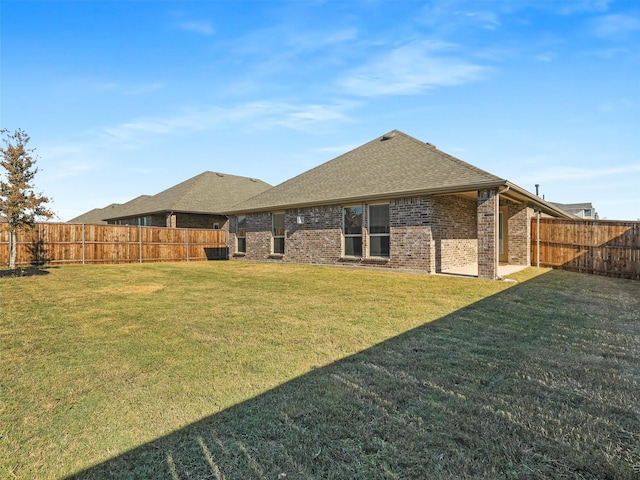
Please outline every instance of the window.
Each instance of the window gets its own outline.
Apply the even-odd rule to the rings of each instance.
[[[285,213],[273,213],[272,218],[273,249],[273,254],[284,254],[285,244]]]
[[[237,240],[237,253],[246,253],[246,216],[237,216],[237,232],[236,236]]]
[[[381,204],[377,205],[370,205],[368,214],[369,234],[369,255],[373,257],[381,257],[388,258],[390,254],[390,234],[389,211],[389,204]]]
[[[344,252],[345,256],[349,256],[362,257],[362,216],[363,210],[362,206],[343,207],[343,222],[344,244]]]

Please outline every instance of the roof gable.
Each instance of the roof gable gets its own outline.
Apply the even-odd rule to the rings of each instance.
[[[466,188],[474,186],[505,183],[505,180],[473,166],[397,130],[389,133],[308,171],[301,174],[233,207],[233,212],[290,207],[298,205],[325,204],[361,199],[441,191],[462,191]]]
[[[68,221],[67,223],[78,224],[107,224],[103,219],[108,216],[122,206],[121,204],[112,203],[106,207],[102,208],[95,208],[76,217]]]
[[[270,185],[260,180],[251,178],[206,171],[152,196],[142,195],[105,213],[104,219],[111,219],[124,218],[162,212],[187,212],[211,214],[222,213],[237,203],[252,197],[270,188]]]

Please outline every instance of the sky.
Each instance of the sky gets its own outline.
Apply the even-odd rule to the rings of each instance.
[[[27,131],[38,156],[35,189],[50,197],[58,220],[68,220],[91,209],[155,194],[207,170],[262,179],[273,186],[395,129],[401,131],[535,193],[535,183],[546,200],[563,203],[591,202],[602,219],[640,220],[640,1],[631,0],[452,0],[252,1],[0,0],[0,128]]]

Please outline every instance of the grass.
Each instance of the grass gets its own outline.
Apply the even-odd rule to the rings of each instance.
[[[351,269],[217,262],[209,263],[66,267],[48,270],[48,275],[20,278],[0,278],[0,478],[225,478],[303,479],[322,478],[639,478],[640,458],[640,283],[561,272],[530,269],[517,275],[518,284],[447,277]]]

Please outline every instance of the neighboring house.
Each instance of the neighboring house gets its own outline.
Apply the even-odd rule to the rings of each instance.
[[[553,202],[553,206],[554,205],[564,211],[579,218],[593,220],[598,220],[598,215],[593,207],[592,203],[585,203],[565,204],[557,203]]]
[[[419,270],[434,273],[477,263],[480,278],[497,278],[498,262],[521,265],[530,265],[531,220],[535,209],[548,216],[569,217],[564,211],[514,184],[462,161],[395,129],[389,133],[234,206],[224,212],[230,215],[230,253],[233,259],[315,264],[355,264]]]
[[[118,208],[122,206],[122,204],[113,203],[108,206],[103,208],[96,208],[82,214],[68,221],[67,223],[82,224],[108,224],[104,219],[109,217],[116,212]]]
[[[185,228],[213,228],[226,229],[227,217],[224,213],[232,206],[272,187],[268,184],[256,179],[207,171],[152,196],[142,195],[124,204],[114,204],[101,209],[95,209],[71,220],[70,223],[98,223]]]

